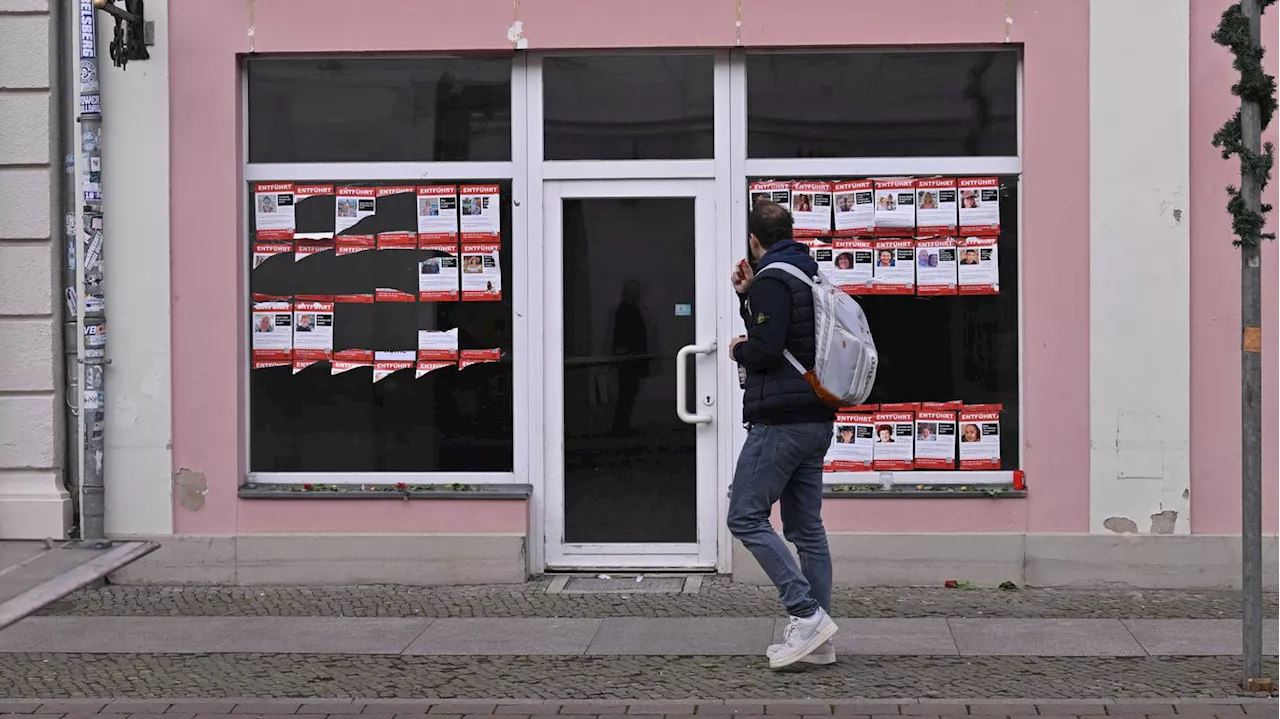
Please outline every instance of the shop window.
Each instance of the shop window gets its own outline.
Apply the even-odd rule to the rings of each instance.
[[[249,186],[253,246],[250,275],[253,311],[249,335],[253,363],[249,378],[250,472],[513,472],[512,255],[511,181],[433,181],[447,199],[441,209],[431,191],[406,182],[346,182],[338,180],[294,186],[292,194],[273,194],[264,182]],[[487,208],[496,201],[495,236],[473,240],[465,232],[472,207]],[[463,214],[462,244],[441,230],[438,212]],[[454,329],[453,351],[432,356],[423,349],[423,331],[435,334],[434,348]],[[344,191],[373,190],[375,200],[344,213]],[[291,205],[290,220],[269,227],[265,221],[281,200]],[[491,195],[467,197],[466,187],[491,185]],[[269,332],[284,331],[279,343],[289,348],[272,352]],[[290,305],[273,316],[269,303],[277,299]],[[331,302],[331,306],[302,304],[316,300]],[[461,197],[454,193],[453,184],[465,187]]]
[[[880,355],[875,387],[867,402],[876,405],[961,402],[965,405],[1002,405],[999,418],[999,465],[1002,470],[1020,469],[1019,276],[1018,201],[1019,177],[1011,175],[994,178],[999,194],[998,230],[981,233],[995,239],[998,262],[998,289],[989,293],[922,296],[920,286],[898,295],[846,288],[864,310]],[[819,249],[838,247],[833,225],[797,239],[810,245],[823,270],[839,285],[841,275],[831,270],[844,250],[826,249],[827,255],[817,257]],[[749,178],[751,196],[766,193],[765,187],[804,187],[785,180],[844,181],[859,178],[755,178]],[[874,237],[869,233],[852,233],[843,241],[865,241],[874,249],[877,242],[903,241],[908,248],[920,241],[912,237]],[[799,211],[803,191],[784,190],[776,199],[791,203],[792,211]],[[907,249],[905,263],[916,264],[917,250]],[[835,196],[836,215],[845,209],[842,197]],[[961,236],[959,230],[939,232],[939,236]],[[963,264],[964,249],[959,249],[955,262]]]
[[[1017,51],[1003,49],[979,51],[824,53],[820,54],[757,54],[746,57],[749,158],[1017,156]]]
[[[280,162],[510,161],[511,157],[511,60],[507,58],[459,58],[297,59],[251,58],[246,63],[248,90],[249,162]]]
[[[544,159],[549,160],[609,160],[710,159],[714,153],[714,59],[711,55],[617,56],[548,57],[542,61],[544,94]]]

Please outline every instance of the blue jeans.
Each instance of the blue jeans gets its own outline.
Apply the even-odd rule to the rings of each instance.
[[[831,612],[832,563],[821,513],[823,481],[823,460],[832,438],[833,425],[829,422],[752,426],[737,462],[728,510],[728,529],[750,551],[777,588],[782,602],[791,616],[811,617],[819,607]],[[791,554],[770,523],[771,505],[780,501],[784,536],[798,549],[800,566],[796,567]]]

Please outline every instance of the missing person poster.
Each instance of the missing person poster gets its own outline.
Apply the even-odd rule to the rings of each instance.
[[[995,177],[958,179],[959,204],[958,218],[959,233],[968,235],[981,234],[998,234],[1000,230],[1000,202],[999,179]]]
[[[874,180],[875,204],[875,236],[914,236],[916,227],[915,196],[916,180],[911,179]]]
[[[499,243],[466,244],[462,247],[461,266],[461,301],[500,301],[502,296],[502,283],[500,263],[500,251],[501,247]]]
[[[854,412],[847,410],[841,410],[836,417],[833,433],[833,438],[824,461],[824,471],[835,472],[858,471],[871,471],[872,467],[875,435],[875,423],[874,414],[870,412]]]
[[[799,180],[791,182],[791,210],[793,218],[793,234],[797,237],[825,237],[831,235],[832,209],[832,183],[818,181]]]
[[[823,239],[813,238],[804,238],[800,240],[808,249],[810,254],[817,264],[819,271],[825,274],[829,277],[833,264],[832,245],[827,241]]]
[[[999,422],[1002,404],[964,406],[958,417],[960,435],[959,450],[959,469],[964,470],[999,470],[1001,466],[1000,445],[1000,429]]]
[[[959,294],[966,295],[999,294],[998,237],[966,237],[961,240],[957,249],[958,257],[958,272]]]
[[[295,262],[299,262],[303,260],[326,252],[330,252],[335,250],[335,242],[332,240],[298,240],[294,246],[294,258]]]
[[[376,247],[375,237],[371,235],[346,235],[337,238],[335,242],[336,251],[336,255],[340,257],[355,254],[366,251],[374,250]]]
[[[458,187],[454,185],[429,185],[417,187],[417,228],[419,243],[423,245],[458,244]]]
[[[401,275],[396,269],[414,262],[416,255],[412,251],[417,249],[417,235],[411,232],[390,232],[378,234],[377,241],[378,263],[379,286],[375,288],[375,301],[380,302],[389,302],[402,303],[415,301],[415,294],[411,292],[412,286],[405,288],[390,286],[388,279]]]
[[[338,187],[336,191],[335,216],[335,233],[341,233],[350,229],[362,220],[374,215],[376,211],[376,203],[377,189],[372,187]]]
[[[404,370],[410,370],[414,368],[416,359],[416,352],[412,350],[406,351],[375,351],[372,378],[374,383],[378,382],[395,373]]]
[[[260,369],[291,366],[293,357],[293,337],[292,333],[293,315],[291,298],[255,295],[252,310],[252,347],[253,369]]]
[[[913,441],[915,412],[910,409],[887,409],[883,406],[874,415],[873,469],[877,471],[904,471],[913,469]]]
[[[956,295],[958,290],[957,267],[957,240],[952,238],[917,239],[915,252],[916,256],[916,295],[923,296]]]
[[[374,355],[373,350],[357,349],[347,349],[334,352],[331,364],[331,375],[338,375],[354,369],[372,367]]]
[[[874,243],[874,294],[896,294],[909,295],[915,293],[915,265],[914,241],[907,239],[879,240]]]
[[[335,190],[334,185],[296,185],[294,189],[295,239],[332,239],[334,235],[334,226],[335,212],[334,208]]]
[[[501,349],[497,348],[484,349],[461,350],[458,366],[460,370],[479,364],[499,362],[501,359]]]
[[[463,242],[498,242],[501,237],[500,188],[495,184],[487,185],[464,185],[459,188],[460,208],[460,228]]]
[[[448,367],[458,366],[459,354],[458,328],[445,331],[425,330],[418,330],[418,347],[416,359],[416,377],[420,378],[431,371]]]
[[[422,302],[446,302],[459,300],[460,294],[460,284],[458,246],[455,242],[433,243],[423,243],[420,248],[430,255],[420,260],[418,268],[418,299]]]
[[[749,184],[749,210],[762,200],[769,200],[789,210],[791,209],[791,183],[786,181],[762,181]]]
[[[295,374],[320,361],[328,361],[332,358],[333,339],[334,303],[330,297],[318,296],[298,296],[295,300],[293,308],[293,370]]]
[[[252,269],[256,269],[265,262],[273,257],[294,252],[294,246],[292,242],[277,242],[261,242],[255,243],[253,252]]]
[[[955,468],[957,447],[957,414],[962,403],[923,403],[916,415],[915,424],[915,448],[914,469],[952,470]]]
[[[294,238],[295,227],[294,196],[294,183],[256,183],[254,187],[255,217],[255,235],[258,240],[290,240]]]
[[[876,205],[872,180],[854,180],[833,183],[834,231],[835,236],[865,236],[874,234]]]
[[[848,294],[869,294],[874,292],[874,266],[876,254],[872,240],[838,237],[833,240],[832,249],[832,266],[828,274],[830,280]]]
[[[916,212],[916,237],[955,236],[957,226],[957,184],[955,178],[930,178],[917,180],[917,195]]]

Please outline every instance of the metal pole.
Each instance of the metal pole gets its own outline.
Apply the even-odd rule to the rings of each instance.
[[[73,80],[76,66],[72,33],[76,16],[68,2],[56,2],[51,5],[55,27],[57,112],[55,122],[57,142],[54,156],[62,161],[62,171],[58,178],[58,208],[55,228],[61,228],[62,279],[60,289],[63,321],[62,338],[64,361],[65,447],[64,484],[71,495],[76,509],[75,516],[79,517],[79,404],[78,309],[77,276],[75,159],[73,122],[78,89]]]
[[[81,252],[83,279],[80,295],[83,308],[83,358],[84,372],[82,401],[84,444],[81,490],[82,538],[92,540],[105,539],[104,462],[105,369],[108,362],[103,281],[103,214],[101,177],[102,114],[97,55],[96,11],[93,0],[78,0],[80,102],[79,115],[83,175],[81,232],[83,237]]]
[[[1246,243],[1241,247],[1242,369],[1242,543],[1243,664],[1245,687],[1262,676],[1263,621],[1262,616],[1262,503],[1261,499],[1262,439],[1261,271],[1260,250],[1258,243]],[[1261,128],[1260,109],[1257,102],[1244,97],[1241,106],[1241,140],[1246,150],[1256,153],[1261,151]],[[1257,213],[1261,205],[1261,180],[1254,171],[1242,164],[1240,195],[1247,209]],[[1257,0],[1241,0],[1241,13],[1248,22],[1251,46],[1260,47],[1260,8]]]

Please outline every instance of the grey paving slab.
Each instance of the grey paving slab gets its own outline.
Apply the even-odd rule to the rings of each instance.
[[[1148,653],[1153,656],[1200,656],[1239,655],[1242,648],[1242,628],[1240,620],[1180,619],[1127,619],[1121,621]],[[1276,655],[1278,650],[1278,632],[1280,628],[1276,620],[1264,620],[1264,654]]]
[[[183,617],[161,618],[113,617],[85,618],[62,617],[39,617],[26,620],[38,634],[38,641],[27,651],[86,653],[182,653],[225,652],[379,654],[399,654],[435,620],[428,619],[321,618],[287,617]]]
[[[584,653],[599,629],[603,620],[599,619],[438,619],[403,651],[408,655],[576,655]]]
[[[43,635],[43,630],[39,625],[37,619],[27,618],[0,630],[0,652],[18,652],[29,651],[35,647]]]
[[[774,632],[775,620],[762,618],[616,618],[604,620],[586,653],[592,655],[630,655],[634,656],[657,655],[749,655],[762,654],[770,643]]]
[[[844,619],[836,618],[839,629],[834,641],[838,655],[929,656],[956,656],[958,651],[946,619]],[[780,642],[789,619],[778,619],[774,633],[774,642]]]
[[[1146,652],[1119,620],[1109,619],[948,619],[960,655],[1085,657],[1094,656],[1114,657],[1145,656]]]

